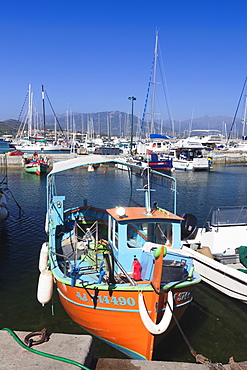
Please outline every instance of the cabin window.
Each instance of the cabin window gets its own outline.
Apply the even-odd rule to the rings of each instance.
[[[155,229],[155,242],[159,244],[170,245],[168,244],[172,245],[172,224],[170,223],[157,223]]]
[[[147,224],[143,223],[132,223],[127,225],[127,242],[129,247],[142,247],[148,239],[147,235],[148,231],[148,229]]]

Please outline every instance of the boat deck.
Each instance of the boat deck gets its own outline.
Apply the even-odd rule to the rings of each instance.
[[[247,270],[243,264],[239,263],[230,263],[232,264],[228,264],[226,265],[237,270],[242,269],[242,270],[246,270],[247,273]]]

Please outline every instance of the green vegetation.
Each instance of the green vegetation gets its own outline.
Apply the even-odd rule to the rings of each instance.
[[[0,122],[0,136],[7,135],[11,135],[15,136],[17,132],[18,126],[17,121],[15,120],[10,119],[8,120],[7,120]]]

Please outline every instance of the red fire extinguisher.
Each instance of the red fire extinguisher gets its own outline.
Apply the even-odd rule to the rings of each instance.
[[[134,255],[134,258],[132,266],[133,266],[133,278],[136,280],[141,280],[141,265],[137,258],[136,259],[136,255]]]

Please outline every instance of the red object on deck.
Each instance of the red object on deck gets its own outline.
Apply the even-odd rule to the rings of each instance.
[[[141,265],[137,258],[135,257],[137,256],[134,256],[133,267],[133,278],[136,280],[141,280]]]

